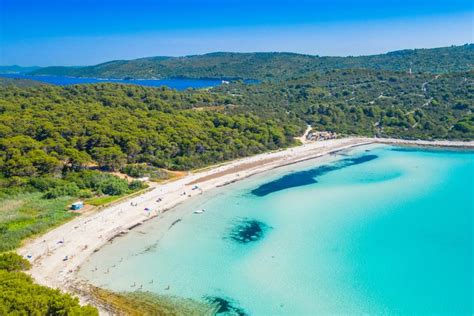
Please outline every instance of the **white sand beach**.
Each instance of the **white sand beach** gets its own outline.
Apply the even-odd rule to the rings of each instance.
[[[94,212],[82,215],[58,227],[39,237],[28,241],[18,251],[21,255],[29,257],[33,267],[29,272],[38,283],[70,292],[74,292],[76,276],[76,272],[80,266],[93,252],[97,251],[111,239],[120,234],[124,234],[145,221],[157,216],[166,216],[166,211],[171,212],[174,206],[201,193],[248,177],[252,175],[286,165],[322,156],[337,151],[361,145],[376,143],[401,144],[429,146],[465,147],[474,148],[474,142],[422,141],[409,141],[393,139],[358,138],[353,137],[314,142],[287,149],[240,159],[192,173],[176,180],[161,184],[153,184],[150,190],[139,196],[134,197]],[[84,304],[89,299],[83,295],[79,295]]]

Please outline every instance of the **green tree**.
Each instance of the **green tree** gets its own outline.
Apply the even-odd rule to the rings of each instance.
[[[92,159],[86,152],[80,151],[74,148],[67,148],[64,153],[67,158],[67,164],[69,168],[73,171],[79,171],[85,168],[87,165]]]
[[[114,171],[120,169],[124,165],[126,161],[126,156],[117,145],[113,147],[108,147],[104,148],[100,147],[93,149],[92,154],[94,158],[98,163],[100,167]]]

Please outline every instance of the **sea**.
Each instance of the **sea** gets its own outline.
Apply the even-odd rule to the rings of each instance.
[[[204,193],[147,222],[102,248],[83,265],[78,275],[93,284],[116,292],[148,291],[157,295],[187,298],[217,306],[217,313],[224,315],[325,315],[329,314],[420,315],[471,315],[473,311],[473,269],[474,151],[370,145],[350,149],[327,156],[280,168]]]
[[[65,86],[70,85],[80,84],[103,83],[107,82],[114,83],[131,84],[144,86],[157,87],[167,86],[167,87],[178,90],[184,90],[190,88],[205,88],[217,86],[221,84],[223,80],[211,79],[165,79],[161,80],[155,79],[114,79],[92,78],[69,77],[63,76],[55,76],[41,75],[41,76],[21,74],[0,74],[0,77],[8,78],[25,79],[33,80],[55,85]]]

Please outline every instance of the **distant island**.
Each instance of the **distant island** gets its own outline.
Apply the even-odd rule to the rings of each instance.
[[[38,66],[26,67],[15,65],[11,65],[13,66],[0,66],[0,74],[24,74],[29,73],[40,69],[42,68]]]
[[[47,67],[31,71],[30,74],[39,75],[51,75],[101,78],[134,79],[204,78],[216,78],[221,79],[228,78],[241,79],[278,80],[311,73],[342,69],[367,69],[392,71],[441,73],[467,71],[473,70],[474,65],[474,43],[464,45],[430,49],[417,49],[396,51],[378,55],[350,57],[324,57],[291,53],[234,53],[220,52],[201,55],[194,55],[182,57],[153,57],[130,60],[123,60],[111,61],[93,66],[79,67]]]

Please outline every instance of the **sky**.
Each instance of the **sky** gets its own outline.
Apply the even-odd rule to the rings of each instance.
[[[468,0],[227,0],[0,0],[0,65],[44,66],[55,65],[90,65],[117,59],[130,59],[152,56],[179,56],[221,51],[249,52],[262,51],[279,51],[303,53],[324,56],[368,55],[409,48],[426,48],[465,44],[474,42],[474,1]]]

